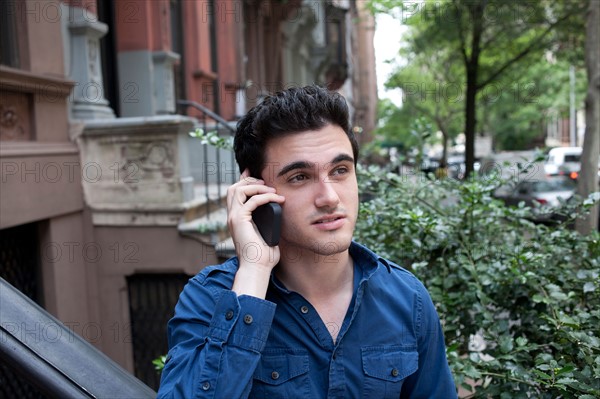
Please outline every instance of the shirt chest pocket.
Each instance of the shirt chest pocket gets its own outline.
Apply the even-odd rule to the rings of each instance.
[[[373,346],[361,348],[362,361],[363,371],[365,375],[363,398],[379,398],[383,399],[394,398],[399,398],[404,379],[415,372],[418,368],[418,353],[416,348],[408,348],[400,346]]]
[[[311,398],[309,375],[309,360],[308,355],[298,351],[291,352],[286,350],[280,351],[262,353],[261,359],[257,368],[254,373],[252,391],[251,389],[250,398],[283,398]]]

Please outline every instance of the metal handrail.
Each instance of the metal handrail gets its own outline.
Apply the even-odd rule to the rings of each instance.
[[[0,301],[2,308],[0,315],[0,360],[25,378],[42,392],[50,397],[89,398],[156,398],[156,392],[128,372],[26,296],[0,277]],[[47,330],[52,332],[49,336],[43,332]]]
[[[217,136],[219,133],[219,125],[221,125],[230,133],[234,136],[236,129],[230,125],[230,123],[213,111],[202,105],[196,102],[188,100],[178,100],[177,104],[181,106],[194,108],[202,113],[202,117],[197,119],[201,121],[203,130],[207,132],[207,117],[215,121]],[[215,153],[216,159],[217,187],[217,202],[220,207],[221,204],[222,186],[225,182],[221,182],[221,158],[220,151],[218,148]],[[211,200],[209,192],[210,188],[209,179],[209,172],[207,166],[204,169],[204,181],[206,200],[206,217],[210,220],[211,204]],[[208,160],[208,149],[205,145],[203,151],[204,159]],[[231,158],[231,164],[235,165],[235,158],[232,151]],[[234,183],[234,179],[229,183]]]
[[[230,126],[229,122],[224,119],[223,118],[206,107],[196,102],[187,100],[177,100],[177,104],[188,107],[192,107],[200,111],[206,115],[213,119],[217,122],[223,124],[230,132],[235,133],[236,130],[231,126]]]

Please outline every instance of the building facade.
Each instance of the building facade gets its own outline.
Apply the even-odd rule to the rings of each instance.
[[[62,322],[155,389],[159,380],[150,361],[166,351],[165,325],[184,283],[203,267],[220,261],[233,253],[226,230],[223,200],[227,186],[237,179],[238,172],[230,152],[203,145],[200,139],[189,136],[191,131],[231,136],[235,121],[268,93],[292,85],[318,83],[340,91],[349,100],[354,127],[361,142],[367,142],[375,124],[376,88],[373,44],[374,22],[361,1],[165,0],[25,0],[1,2],[0,115],[0,161],[1,167],[0,206],[0,275],[33,298]],[[7,380],[10,367],[0,364],[0,379]],[[40,326],[36,336],[44,340],[44,326]]]

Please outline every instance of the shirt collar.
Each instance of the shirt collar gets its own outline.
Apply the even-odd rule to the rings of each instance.
[[[363,280],[367,280],[381,265],[385,266],[388,272],[391,272],[391,267],[386,259],[382,258],[366,247],[352,240],[349,250],[351,255],[356,265],[357,263],[362,270],[363,274]]]

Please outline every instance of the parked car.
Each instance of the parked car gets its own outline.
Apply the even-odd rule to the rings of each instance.
[[[466,168],[464,155],[451,155],[447,157],[446,164],[446,173],[448,177],[460,180],[464,179],[465,172]],[[441,164],[441,159],[436,157],[432,157],[430,158],[424,158],[421,166],[421,170],[426,173],[436,173]],[[477,172],[480,166],[480,162],[477,158],[474,163],[474,171]]]
[[[548,154],[548,158],[544,166],[546,175],[551,176],[561,175],[570,177],[572,179],[577,179],[581,166],[581,161],[582,147],[558,147],[550,150]]]
[[[551,176],[545,178],[534,180],[526,180],[519,183],[511,190],[507,192],[498,193],[496,196],[508,205],[515,206],[522,202],[527,206],[534,208],[534,219],[541,222],[557,220],[561,220],[561,216],[555,211],[562,201],[567,201],[575,194],[576,184],[573,180],[565,176]]]

